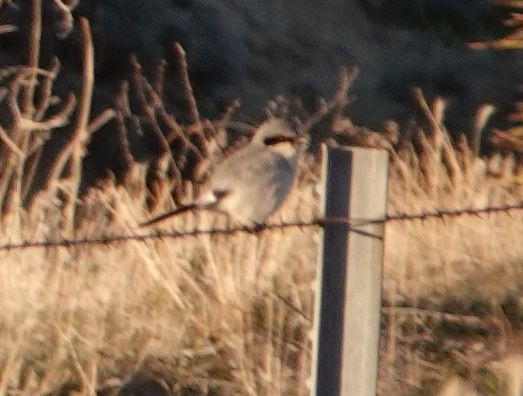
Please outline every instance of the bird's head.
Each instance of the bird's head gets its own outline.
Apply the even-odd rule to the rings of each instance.
[[[273,118],[264,122],[257,128],[251,141],[251,144],[256,144],[263,145],[272,151],[278,152],[286,157],[294,156],[299,152],[301,152],[308,142],[308,138],[293,131],[285,121],[279,118]]]

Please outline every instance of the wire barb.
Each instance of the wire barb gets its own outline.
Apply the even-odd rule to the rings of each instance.
[[[482,218],[480,214],[501,213],[511,215],[512,211],[523,210],[523,202],[516,204],[479,208],[465,208],[450,210],[437,209],[428,212],[410,213],[400,213],[387,216],[381,219],[353,219],[345,217],[323,218],[314,218],[310,220],[263,224],[253,228],[244,226],[227,228],[201,229],[195,229],[187,231],[159,231],[146,234],[133,234],[107,235],[97,238],[64,239],[33,241],[25,241],[18,243],[8,243],[0,245],[0,251],[10,251],[37,248],[47,249],[52,248],[73,248],[97,245],[110,245],[131,242],[144,242],[154,240],[161,240],[187,238],[208,235],[232,235],[240,233],[258,234],[270,230],[282,230],[292,228],[300,229],[322,227],[329,224],[342,224],[347,225],[347,232],[355,232],[362,235],[374,238],[382,238],[382,236],[375,234],[368,230],[360,229],[366,226],[394,222],[421,221],[423,225],[425,220],[433,218],[443,220],[465,216],[473,216]]]

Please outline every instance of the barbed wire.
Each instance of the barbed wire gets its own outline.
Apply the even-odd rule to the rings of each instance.
[[[107,245],[130,242],[144,242],[156,240],[186,238],[207,235],[232,235],[240,233],[256,235],[269,230],[283,230],[293,228],[323,227],[334,224],[347,225],[347,230],[366,236],[381,239],[381,236],[360,228],[366,226],[392,222],[415,221],[423,221],[431,219],[438,219],[442,220],[466,216],[480,217],[485,214],[500,213],[510,214],[511,211],[523,210],[523,202],[516,204],[481,208],[439,209],[414,213],[401,213],[390,215],[377,219],[362,219],[343,217],[317,218],[306,221],[297,221],[277,223],[271,223],[253,227],[242,226],[225,228],[197,229],[182,231],[160,231],[144,234],[132,234],[110,235],[94,238],[88,238],[70,239],[66,238],[35,241],[28,241],[0,244],[0,251],[9,251],[36,248],[50,249],[59,247],[70,248],[94,245]]]
[[[444,220],[447,218],[453,218],[467,215],[471,216],[480,217],[485,214],[500,213],[505,213],[510,214],[510,211],[523,210],[523,202],[516,204],[511,204],[491,207],[477,208],[445,209],[437,209],[415,213],[400,213],[392,215],[387,215],[385,218],[372,220],[366,219],[351,219],[350,223],[354,226],[361,226],[386,222],[416,221],[417,220],[422,221],[430,219],[439,219]],[[337,219],[327,219],[327,221],[334,221]]]

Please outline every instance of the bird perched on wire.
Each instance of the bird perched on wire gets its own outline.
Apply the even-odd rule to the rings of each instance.
[[[262,225],[280,206],[287,196],[293,184],[300,155],[305,147],[306,139],[296,133],[281,119],[273,118],[260,125],[247,145],[233,153],[215,167],[200,195],[193,203],[183,206],[142,223],[141,227],[152,225],[184,212],[196,209],[210,209],[227,214],[231,218],[239,224],[250,227]]]

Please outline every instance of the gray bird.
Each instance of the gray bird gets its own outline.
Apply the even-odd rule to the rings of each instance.
[[[245,226],[256,226],[264,224],[269,216],[277,210],[286,198],[293,184],[300,155],[305,146],[306,139],[292,131],[286,123],[280,119],[273,118],[263,123],[255,132],[250,142],[244,147],[234,152],[224,160],[218,164],[204,187],[200,196],[192,203],[144,222],[140,226],[149,226],[184,212],[195,209],[212,209],[226,214],[238,223]]]

